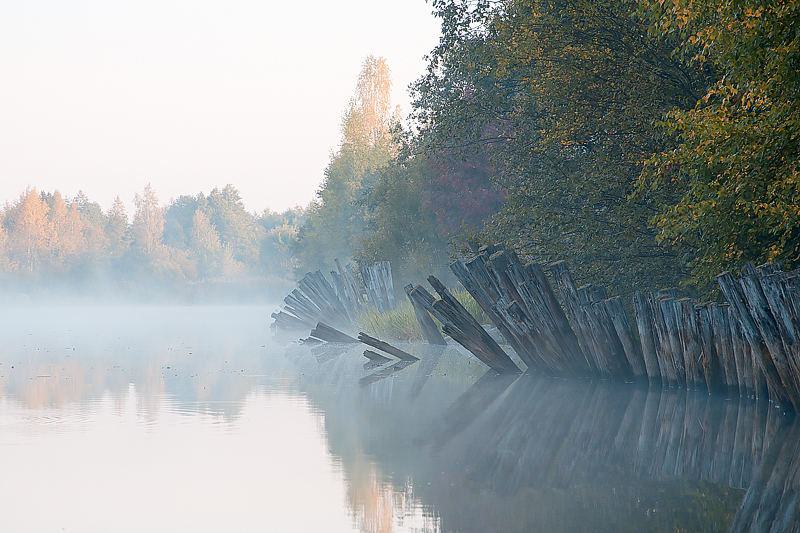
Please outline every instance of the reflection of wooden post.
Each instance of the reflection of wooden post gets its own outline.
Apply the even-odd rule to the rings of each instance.
[[[789,488],[787,497],[793,499],[795,504],[797,486],[785,487],[792,463],[796,460],[798,438],[800,434],[798,425],[790,426],[784,423],[779,426],[748,489],[732,522],[729,533],[741,533],[751,531],[788,531],[782,527],[772,528],[778,514],[785,488]],[[779,517],[783,523],[788,517],[789,509],[784,509],[783,515]],[[791,522],[785,524],[791,527]]]
[[[652,467],[654,462],[654,455],[655,443],[657,439],[659,405],[661,398],[661,392],[653,386],[647,395],[645,402],[638,444],[636,451],[635,468],[639,474],[648,474],[652,471]]]
[[[683,452],[683,475],[688,479],[700,479],[703,468],[703,439],[705,435],[705,428],[702,422],[709,396],[705,394],[698,394],[688,391],[687,396],[685,416],[682,422],[684,430],[684,436],[681,444]]]

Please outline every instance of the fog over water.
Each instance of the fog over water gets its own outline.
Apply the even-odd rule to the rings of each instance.
[[[633,385],[547,379],[534,376],[497,376],[461,348],[398,344],[421,359],[410,365],[366,366],[362,346],[305,346],[272,337],[269,327],[271,306],[31,306],[0,308],[0,477],[4,528],[16,531],[221,531],[551,531],[745,531],[751,523],[797,526],[792,504],[800,475],[797,427],[768,404],[679,390],[657,391]]]

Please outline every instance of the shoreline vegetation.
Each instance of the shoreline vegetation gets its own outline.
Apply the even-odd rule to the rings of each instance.
[[[628,303],[636,292],[676,287],[695,300],[723,301],[714,275],[748,264],[779,264],[788,272],[800,267],[800,2],[740,1],[569,0],[553,4],[536,0],[432,0],[432,8],[443,25],[439,44],[428,56],[427,69],[411,87],[413,110],[405,120],[391,102],[391,72],[386,58],[367,56],[341,120],[342,143],[333,151],[316,198],[305,208],[247,214],[233,185],[161,203],[150,184],[135,198],[136,210],[129,219],[119,198],[106,212],[80,192],[75,198],[30,188],[0,210],[0,281],[9,298],[44,294],[70,285],[76,294],[121,292],[135,298],[201,298],[241,284],[243,297],[277,299],[306,272],[326,271],[336,257],[366,263],[391,262],[396,287],[434,276],[450,287],[456,282],[446,265],[491,243],[513,251],[526,263],[567,262],[578,286],[590,281],[602,283]]]

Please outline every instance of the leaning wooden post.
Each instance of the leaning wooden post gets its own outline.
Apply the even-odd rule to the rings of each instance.
[[[758,362],[753,359],[748,341],[745,337],[738,320],[733,314],[729,305],[722,309],[727,312],[727,323],[729,326],[731,341],[731,354],[729,357],[734,361],[735,371],[734,379],[731,383],[738,383],[739,396],[756,398],[755,387],[755,372],[758,367]]]
[[[779,335],[787,352],[789,365],[796,378],[800,378],[800,316],[794,315],[791,306],[791,298],[796,295],[793,276],[786,273],[776,273],[765,276],[761,276],[759,280],[765,298],[774,318]]]
[[[452,263],[450,269],[466,289],[473,297],[481,308],[498,328],[500,332],[519,356],[523,358],[528,349],[523,341],[515,331],[512,323],[492,308],[501,298],[492,276],[485,266],[485,258],[482,254],[464,265],[459,261]]]
[[[433,319],[425,308],[421,304],[411,297],[412,285],[408,284],[404,289],[412,305],[416,317],[420,325],[424,337],[429,344],[440,345],[448,344],[441,334]]]
[[[739,389],[739,394],[745,396],[747,390],[743,364],[740,360],[741,352],[734,346],[737,338],[731,324],[731,318],[729,304],[720,305],[712,302],[709,306],[714,334],[714,344],[721,371],[724,386],[730,391]]]
[[[592,367],[582,350],[579,343],[578,338],[570,325],[568,320],[544,272],[539,264],[535,263],[527,263],[524,268],[525,273],[530,283],[536,286],[540,290],[543,300],[553,319],[568,352],[572,354],[575,361],[575,365],[583,372],[592,372]]]
[[[638,290],[634,296],[634,305],[637,327],[639,334],[640,342],[648,379],[651,384],[661,384],[661,373],[656,352],[655,340],[654,321],[650,308],[644,296]]]
[[[647,302],[651,312],[652,312],[656,343],[656,352],[662,374],[662,386],[677,387],[679,383],[671,351],[671,344],[669,339],[669,335],[660,303],[660,300],[665,297],[659,292],[653,292],[647,298]]]
[[[605,371],[606,367],[593,345],[591,332],[584,319],[580,304],[579,297],[570,273],[564,260],[550,264],[550,269],[561,295],[569,317],[569,321],[580,343],[593,374],[598,374]]]
[[[768,350],[784,388],[795,409],[800,412],[800,376],[796,372],[789,355],[786,351],[774,318],[763,292],[756,271],[752,264],[747,264],[742,269],[742,275],[740,279],[740,283],[746,298],[751,315],[758,327],[761,334],[761,338]]]
[[[669,351],[675,373],[675,378],[678,386],[686,386],[686,375],[685,360],[683,354],[683,350],[680,341],[680,335],[678,327],[678,320],[676,312],[676,300],[672,298],[662,298],[658,303],[661,310],[665,326],[666,337],[666,341],[670,347]]]
[[[636,343],[632,333],[628,319],[619,296],[604,301],[605,307],[624,350],[627,359],[634,375],[638,379],[648,379],[648,375],[642,353],[640,349],[640,343]]]
[[[680,337],[683,350],[687,381],[687,388],[695,388],[706,386],[701,359],[702,352],[700,336],[698,330],[696,319],[694,302],[690,298],[686,298],[676,301],[677,306],[676,310],[679,314]]]
[[[466,339],[477,345],[492,363],[494,370],[509,372],[520,372],[519,368],[486,331],[458,301],[435,276],[429,276],[427,280],[440,296],[441,300],[433,303],[433,307],[443,316],[447,317],[450,324],[447,324],[449,330],[463,334],[462,339]],[[452,337],[458,341],[457,337]]]
[[[385,342],[370,336],[363,332],[360,332],[358,336],[358,341],[390,354],[404,361],[417,361],[420,359]]]
[[[701,344],[703,372],[708,390],[712,392],[718,392],[726,390],[725,382],[723,378],[723,372],[720,362],[720,358],[715,346],[714,339],[716,332],[713,326],[713,314],[711,308],[712,304],[708,303],[703,305],[697,306],[695,308]],[[730,333],[728,329],[725,333],[728,337]]]
[[[766,380],[771,397],[782,406],[793,406],[792,399],[784,387],[781,378],[768,350],[763,341],[757,325],[754,320],[747,305],[743,291],[730,272],[726,271],[718,275],[717,279],[723,293],[731,306],[732,313],[736,318],[752,351],[757,357]]]
[[[438,301],[422,287],[418,285],[410,293],[411,297],[416,300],[439,321],[443,324],[445,333],[472,353],[496,372],[519,372],[519,368],[465,309],[462,314],[458,309],[447,303],[455,299],[441,286],[447,296],[447,301]],[[440,285],[439,281],[433,278]],[[464,308],[458,304],[459,308]]]

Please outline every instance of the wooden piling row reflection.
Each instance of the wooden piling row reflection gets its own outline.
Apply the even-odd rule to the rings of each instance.
[[[772,444],[776,430],[792,420],[767,403],[744,398],[726,401],[690,390],[623,387],[603,383],[590,385],[543,379],[520,378],[514,385],[485,427],[476,429],[469,449],[481,451],[465,465],[474,481],[501,487],[512,493],[520,489],[545,487],[566,488],[580,481],[601,476],[606,472],[632,469],[636,475],[655,480],[675,478],[723,484],[734,488],[747,489],[762,466],[762,458]],[[514,409],[515,405],[525,405],[526,409]]]

